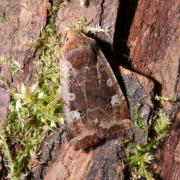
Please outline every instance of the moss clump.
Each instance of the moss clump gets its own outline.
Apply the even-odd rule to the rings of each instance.
[[[160,144],[164,139],[164,138],[168,136],[169,132],[170,119],[167,116],[163,110],[164,109],[159,109],[154,112],[154,115],[152,119],[152,131],[154,135],[155,136],[150,137],[145,145],[136,144],[133,149],[129,146],[127,146],[126,153],[126,161],[128,165],[131,175],[132,179],[135,179],[133,180],[144,178],[148,180],[154,180],[153,176],[148,169],[149,165],[151,164],[153,159],[154,159],[152,153],[155,149],[157,149]],[[136,108],[135,115],[136,122],[135,122],[140,129],[141,129],[145,128],[142,122],[142,118],[140,117],[139,104]]]
[[[85,34],[90,33],[96,34],[97,33],[104,33],[108,35],[109,35],[110,30],[110,26],[105,26],[107,27],[103,28],[99,25],[97,25],[94,27],[89,26],[89,24],[86,19],[85,17],[78,17],[75,23],[65,28],[65,30],[67,30],[71,29],[71,28],[81,32]]]
[[[55,25],[55,20],[57,11],[59,6],[62,1],[55,0],[51,2],[51,6],[48,12],[48,19],[47,24],[43,31],[42,30],[41,38],[38,43],[40,45],[37,50],[37,57],[38,61],[35,62],[35,66],[37,70],[37,74],[31,87],[26,87],[23,83],[16,90],[10,88],[9,91],[11,98],[9,109],[10,111],[4,127],[0,129],[0,144],[1,150],[4,156],[4,160],[8,171],[8,178],[13,180],[18,179],[23,179],[24,174],[27,174],[28,170],[26,166],[27,162],[37,157],[35,155],[38,149],[38,146],[44,137],[47,132],[57,126],[61,123],[63,123],[63,120],[61,112],[60,89],[59,88],[60,83],[59,68],[60,51],[59,50],[59,40],[56,34]],[[18,73],[19,69],[18,62],[13,64],[7,64],[10,66],[11,72],[13,76]],[[36,162],[38,163],[38,159]]]

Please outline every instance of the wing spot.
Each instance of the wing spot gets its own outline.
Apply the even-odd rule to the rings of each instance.
[[[77,110],[69,112],[70,120],[75,121],[73,120],[77,120],[81,118],[81,116],[80,112],[79,112]]]
[[[119,105],[119,102],[118,95],[113,95],[111,98],[111,104],[112,106]]]
[[[107,86],[110,87],[113,85],[112,81],[113,80],[109,79],[107,81]]]
[[[76,97],[75,94],[71,93],[69,93],[69,99],[70,101],[74,101]]]

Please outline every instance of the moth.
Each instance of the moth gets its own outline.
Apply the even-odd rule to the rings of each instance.
[[[115,76],[107,60],[97,45],[95,40],[71,28],[67,33],[68,42],[62,47],[61,52],[62,59],[61,60],[61,83],[62,95],[63,109],[67,133],[70,139],[70,142],[76,150],[80,148],[84,149],[98,144],[102,139],[109,139],[117,137],[121,137],[121,139],[129,138],[131,130],[131,122],[129,112],[126,101]]]

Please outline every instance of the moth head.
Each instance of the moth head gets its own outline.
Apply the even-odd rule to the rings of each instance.
[[[67,32],[67,37],[68,41],[71,41],[78,38],[82,37],[82,33],[72,28],[70,28]]]

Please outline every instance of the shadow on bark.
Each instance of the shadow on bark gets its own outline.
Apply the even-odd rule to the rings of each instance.
[[[129,69],[131,69],[131,65],[128,59],[129,57],[129,49],[127,46],[127,44],[129,33],[133,19],[134,18],[136,9],[138,4],[138,0],[121,0],[119,9],[118,14],[115,30],[114,43],[114,52],[117,65],[121,65],[126,67]]]

